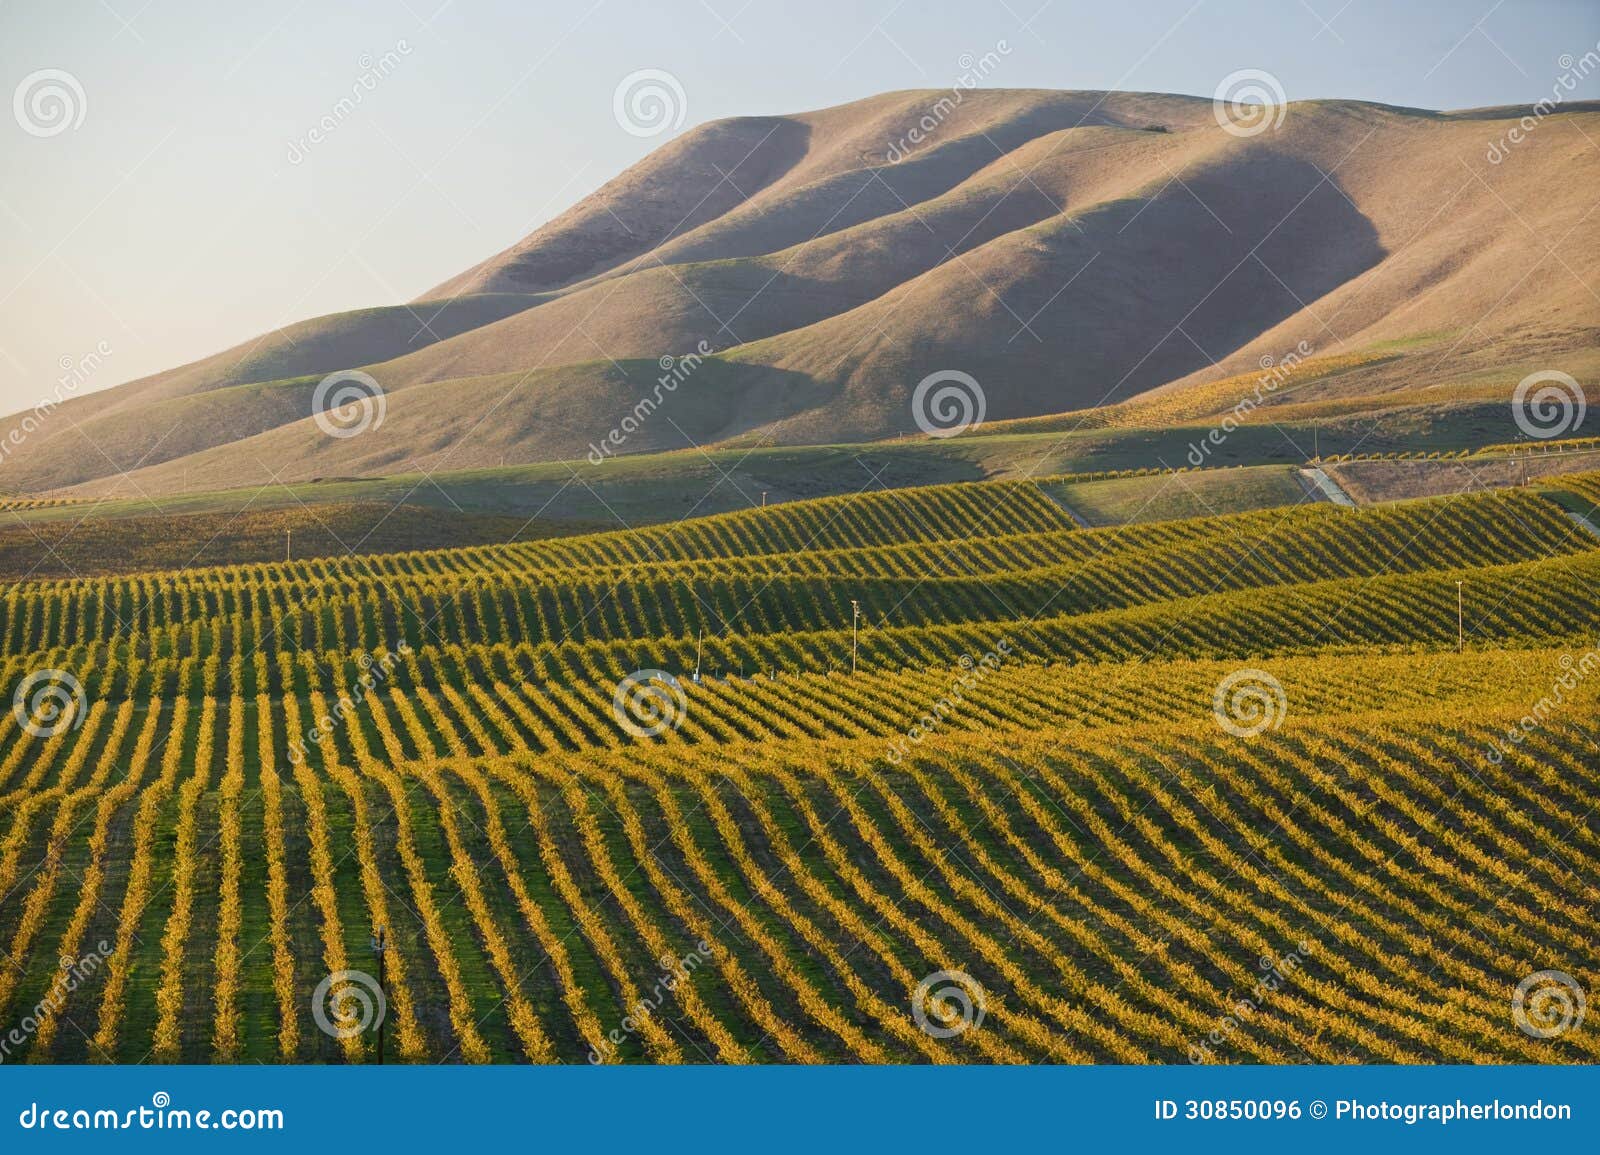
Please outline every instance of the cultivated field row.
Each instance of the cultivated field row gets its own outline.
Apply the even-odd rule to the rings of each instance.
[[[544,571],[665,561],[698,562],[714,558],[836,550],[1074,529],[1074,521],[1033,482],[986,482],[875,490],[688,519],[668,524],[517,544],[453,548],[376,556],[323,557],[300,562],[221,567],[152,575],[167,584],[212,583],[222,574],[232,581],[271,582],[287,575],[299,580],[318,581],[340,576],[363,577],[372,574]],[[61,585],[54,580],[16,583],[18,590]],[[89,584],[101,584],[109,579],[84,579]]]
[[[1593,594],[1600,577],[1600,550],[1475,570],[1386,575],[1207,595],[1108,611],[901,628],[865,627],[855,642],[856,663],[864,671],[923,670],[978,658],[1007,638],[1016,661],[1082,663],[1182,657],[1237,657],[1378,647],[1423,648],[1456,645],[1459,626],[1474,650],[1503,644],[1554,643],[1600,631],[1600,606]],[[490,679],[546,685],[611,684],[639,669],[660,669],[688,680],[697,666],[708,676],[789,675],[849,670],[853,640],[848,628],[806,632],[783,629],[691,636],[539,644],[448,641],[484,620],[451,606],[420,631],[412,618],[389,619],[348,606],[339,614],[296,615],[275,624],[256,618],[176,626],[124,642],[80,644],[12,655],[0,663],[0,676],[13,682],[39,670],[66,672],[92,700],[217,693],[279,693],[302,677],[320,683],[328,678],[401,677],[405,685]]]
[[[388,1055],[414,1061],[1509,1061],[1597,1061],[1592,1032],[1538,1039],[1507,1014],[1510,988],[1546,968],[1593,982],[1600,823],[1592,811],[1600,749],[1600,548],[1550,500],[1525,492],[1350,512],[1314,507],[1105,532],[1063,529],[1038,508],[986,537],[971,522],[995,490],[969,485],[915,497],[955,538],[893,546],[891,503],[835,500],[851,548],[792,552],[829,523],[812,506],[735,516],[682,547],[723,553],[707,563],[637,561],[626,534],[578,542],[566,573],[519,562],[495,574],[426,554],[271,567],[181,577],[33,585],[0,601],[0,678],[45,711],[0,713],[0,1018],[26,1028],[8,1060],[372,1061],[374,1036],[329,1028],[345,1011],[326,984],[375,967],[370,935],[387,927]],[[978,1029],[940,1033],[945,996],[982,1010]]]
[[[1515,719],[1481,707],[1350,715],[1363,662],[1322,659],[1347,690],[1250,742],[1226,735],[1210,720],[1103,730],[1090,751],[1067,730],[1003,724],[980,735],[931,736],[891,764],[878,740],[649,747],[625,753],[430,759],[428,749],[510,741],[522,724],[509,703],[471,718],[433,695],[370,697],[345,731],[296,765],[276,753],[327,699],[152,701],[147,709],[100,707],[57,773],[11,802],[0,861],[0,934],[12,962],[0,976],[0,1008],[9,1019],[41,1002],[56,977],[55,960],[105,954],[94,978],[46,1007],[26,1050],[36,1060],[372,1059],[371,1036],[337,1040],[314,1027],[312,989],[328,973],[371,964],[367,940],[375,925],[389,928],[390,1053],[414,1060],[941,1061],[1214,1061],[1596,1061],[1600,1047],[1589,1032],[1540,1041],[1514,1028],[1505,1010],[1509,988],[1528,971],[1555,965],[1592,981],[1600,833],[1592,814],[1596,740],[1592,704],[1543,725],[1495,760],[1484,757]],[[978,984],[986,1025],[948,1041],[918,1030],[911,1011],[918,984],[937,970],[960,970]],[[1245,1016],[1236,1001],[1273,974],[1280,989]],[[1398,664],[1365,676],[1368,687],[1404,690],[1406,672]],[[663,1007],[649,1017],[630,1013],[652,991]]]
[[[904,544],[804,545],[792,551],[764,548],[762,540],[746,540],[740,548],[699,559],[633,555],[616,552],[643,531],[621,531],[587,539],[412,553],[367,555],[126,577],[27,581],[8,584],[1,606],[9,622],[37,598],[115,607],[123,628],[241,606],[283,607],[311,600],[399,588],[435,594],[509,581],[557,585],[750,576],[913,578],[993,576],[1086,565],[1149,566],[1186,550],[1275,550],[1280,554],[1333,558],[1379,550],[1390,554],[1422,537],[1432,549],[1485,531],[1520,542],[1561,540],[1568,529],[1551,503],[1535,495],[1510,490],[1349,511],[1317,504],[1218,516],[1074,531],[1042,518],[1040,528],[988,533],[960,524],[939,526],[946,537]],[[555,566],[538,551],[582,541],[602,557]],[[999,506],[1021,491],[1008,483],[938,487],[983,492],[983,500]],[[734,515],[757,526],[789,512],[789,506]],[[840,500],[842,514],[874,494]]]
[[[1515,501],[1489,497],[1372,513],[1304,517],[1230,536],[1126,550],[1113,539],[1096,555],[962,578],[796,575],[778,570],[729,575],[677,567],[665,573],[650,568],[604,577],[476,576],[457,581],[392,578],[295,591],[281,587],[168,587],[157,579],[133,579],[112,585],[10,594],[0,602],[0,630],[5,652],[16,654],[104,640],[131,643],[134,653],[202,652],[211,645],[328,650],[475,642],[514,644],[827,631],[850,623],[850,601],[859,602],[865,626],[878,629],[1089,613],[1238,590],[1352,579],[1595,554],[1595,541],[1549,502],[1528,496]],[[1057,535],[1017,540],[1034,549],[1049,549]],[[1095,539],[1081,531],[1061,538],[1063,544]]]
[[[291,733],[279,756],[316,759],[307,751],[320,743],[335,757],[351,761],[357,752],[341,718],[356,715],[369,698],[401,711],[421,702],[448,724],[428,727],[421,744],[402,743],[406,759],[610,749],[636,743],[733,745],[774,740],[882,738],[885,757],[895,757],[927,733],[1000,727],[1050,726],[1059,730],[1202,720],[1213,715],[1217,686],[1241,667],[1237,661],[1170,661],[1070,666],[1030,663],[1008,638],[986,653],[964,656],[945,667],[900,672],[680,680],[666,727],[644,740],[626,728],[615,681],[530,681],[485,654],[433,653],[366,688],[359,665],[323,666],[282,654],[270,671],[264,658],[236,659],[224,679],[209,664],[187,659],[171,684],[134,696],[139,704],[187,699],[192,709],[205,702],[293,702],[306,727]],[[1405,653],[1257,658],[1281,700],[1281,713],[1330,714],[1391,709],[1399,713],[1470,703],[1537,702],[1589,647],[1577,640],[1570,646],[1467,653]],[[79,726],[41,737],[18,724],[14,714],[0,716],[0,816],[34,801],[36,793],[67,790],[66,769],[104,738],[102,728],[128,700],[93,698]],[[1600,691],[1600,678],[1567,695],[1569,701],[1586,701]],[[336,703],[347,702],[343,714],[318,713],[316,702]],[[331,715],[336,721],[309,741],[304,732]]]

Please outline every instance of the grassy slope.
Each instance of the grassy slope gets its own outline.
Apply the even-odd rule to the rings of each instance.
[[[1600,468],[1600,450],[1576,450],[1558,453],[1559,445],[1537,444],[1525,455],[1487,453],[1450,461],[1414,460],[1356,461],[1329,466],[1328,471],[1358,502],[1369,503],[1425,497],[1520,485],[1527,481]]]
[[[425,481],[420,473],[289,484],[302,501],[382,499],[416,488],[415,501],[442,502],[441,489],[465,508],[512,512],[543,501],[565,485],[581,505],[588,488],[607,498],[637,485],[662,487],[662,499],[622,496],[644,522],[673,515],[683,491],[699,485],[702,494],[725,472],[730,478],[710,500],[715,508],[735,508],[734,486],[770,489],[772,500],[788,500],[858,489],[883,468],[882,485],[900,485],[1122,469],[1183,468],[1196,462],[1227,466],[1301,462],[1312,456],[1314,428],[1321,454],[1447,450],[1502,443],[1516,432],[1502,405],[1499,421],[1481,427],[1438,420],[1438,414],[1387,413],[1381,425],[1330,429],[1320,420],[1257,421],[1233,431],[1219,447],[1203,452],[1215,419],[1146,426],[1101,427],[1082,413],[1065,429],[1023,430],[1008,423],[945,439],[910,437],[865,443],[776,448],[753,437],[722,446],[612,457],[595,466],[581,459],[464,470],[443,469]],[[224,508],[242,497],[243,491],[183,492],[159,495],[163,508]],[[102,506],[109,512],[137,506],[119,499]],[[269,486],[261,500],[291,500]]]
[[[112,459],[78,453],[78,439],[45,430],[20,447],[10,472],[34,490],[134,472],[126,495],[219,487],[258,479],[387,474],[577,456],[650,388],[657,356],[682,353],[703,335],[725,355],[687,387],[671,419],[652,422],[633,447],[657,449],[762,432],[785,444],[890,436],[909,427],[909,392],[932,368],[960,367],[982,381],[992,419],[1033,416],[1163,387],[1203,389],[1303,345],[1337,360],[1386,344],[1393,358],[1308,386],[1308,398],[1348,401],[1348,389],[1410,393],[1414,406],[1439,408],[1458,379],[1513,364],[1560,365],[1593,344],[1592,301],[1575,279],[1524,276],[1547,254],[1526,245],[1527,230],[1562,238],[1568,267],[1590,263],[1593,230],[1578,229],[1586,204],[1564,191],[1592,185],[1593,150],[1566,149],[1563,133],[1541,134],[1519,149],[1518,161],[1460,187],[1458,161],[1498,129],[1489,113],[1471,118],[1340,102],[1302,102],[1272,136],[1241,141],[1218,130],[1204,102],[1169,97],[996,91],[969,94],[935,141],[901,164],[883,166],[872,154],[919,113],[925,94],[901,93],[800,117],[721,122],[676,140],[507,256],[467,275],[471,287],[538,289],[549,299],[491,297],[431,344],[404,310],[361,318],[350,334],[329,319],[317,358],[273,355],[246,370],[300,383],[213,399],[205,430],[242,438],[222,453],[158,406],[229,383],[239,358],[72,402],[74,419]],[[369,362],[392,395],[384,429],[354,440],[314,438],[296,402],[327,356],[383,346]],[[665,241],[676,197],[698,212],[694,181],[747,155],[762,146],[738,180],[749,200],[711,188],[713,202]],[[1436,349],[1403,346],[1416,335],[1460,326],[1463,316],[1480,320]],[[1596,111],[1571,105],[1555,119],[1581,127]],[[1449,202],[1452,212],[1418,222],[1414,207]],[[1506,298],[1494,288],[1510,276],[1530,289]]]
[[[29,491],[74,484],[121,470],[130,470],[196,454],[302,418],[310,413],[314,388],[323,375],[418,349],[535,305],[537,297],[514,294],[492,294],[345,312],[296,323],[194,363],[68,401],[36,426],[20,444],[8,447],[4,484],[12,491]],[[0,425],[7,430],[23,429],[20,413]],[[85,438],[99,450],[86,453]]]
[[[640,526],[733,511],[771,504],[867,490],[992,479],[1042,479],[1064,474],[1111,470],[1186,467],[1199,455],[1207,470],[1073,484],[1066,505],[1092,524],[1225,513],[1298,502],[1305,496],[1290,471],[1317,447],[1323,454],[1446,451],[1501,444],[1514,429],[1503,403],[1457,414],[1400,409],[1383,412],[1381,432],[1366,419],[1322,416],[1336,401],[1296,406],[1297,419],[1268,423],[1269,408],[1229,434],[1220,446],[1206,446],[1215,423],[1021,431],[1016,422],[947,439],[924,438],[813,447],[738,446],[571,461],[371,478],[336,478],[231,490],[182,492],[145,499],[116,499],[0,511],[0,576],[26,572],[45,552],[38,538],[58,542],[63,523],[100,541],[138,545],[97,560],[93,546],[77,551],[76,572],[104,572],[129,555],[153,569],[182,565],[233,515],[278,512],[310,531],[345,514],[321,512],[326,506],[407,506],[391,518],[379,549],[410,549],[505,540],[519,524],[534,519],[524,536]],[[1358,478],[1350,488],[1359,500],[1373,502],[1458,491],[1470,477],[1489,487],[1520,481],[1520,467],[1500,451],[1456,462],[1356,462],[1334,470]],[[1530,475],[1571,472],[1597,455],[1533,458]],[[246,544],[247,532],[239,534],[240,560],[277,556],[270,540]],[[138,519],[142,527],[100,530],[99,522]],[[343,552],[334,537],[324,534],[315,548]],[[269,518],[261,521],[263,538],[282,537]],[[152,518],[194,517],[160,530]],[[68,572],[49,560],[41,573]],[[363,535],[339,532],[346,545]]]
[[[120,516],[98,515],[92,506],[59,507],[51,518],[26,523],[0,512],[0,580],[87,576],[281,560],[287,550],[295,557],[380,553],[530,539],[592,528],[573,521],[554,522],[511,515],[464,513],[423,505],[331,502],[308,506],[298,504],[162,514],[124,510]]]
[[[1303,500],[1320,500],[1309,493],[1290,466],[1264,466],[1187,472],[1073,483],[1069,481],[1047,483],[1048,490],[1090,526],[1107,526],[1205,516],[1295,504]]]

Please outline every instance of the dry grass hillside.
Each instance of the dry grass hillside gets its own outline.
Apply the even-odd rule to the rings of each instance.
[[[1546,119],[1498,165],[1485,158],[1523,109],[1442,113],[1336,101],[1291,103],[1278,127],[1247,137],[1222,130],[1207,99],[1143,94],[979,90],[895,93],[813,113],[715,122],[684,133],[522,241],[445,282],[411,305],[324,318],[166,374],[75,401],[5,463],[5,488],[15,492],[150,493],[288,479],[479,467],[584,455],[654,390],[661,358],[708,344],[716,350],[621,447],[628,453],[738,440],[801,444],[890,437],[912,428],[910,392],[931,371],[957,368],[979,379],[991,421],[1032,418],[1152,396],[1184,415],[1215,409],[1217,384],[1300,347],[1358,368],[1321,377],[1300,401],[1431,391],[1512,363],[1560,364],[1596,344],[1600,297],[1586,280],[1600,255],[1600,229],[1588,191],[1600,177],[1600,109],[1579,104]],[[358,366],[374,374],[388,394],[384,424],[356,438],[328,438],[308,416],[318,374]],[[938,122],[920,146],[906,143],[924,117]]]
[[[213,446],[231,443],[309,416],[315,383],[327,373],[380,360],[439,341],[528,307],[537,298],[511,294],[490,294],[346,312],[299,322],[194,363],[69,401],[38,428],[0,467],[0,485],[8,492],[38,491],[182,458]],[[21,413],[0,426],[15,426]]]

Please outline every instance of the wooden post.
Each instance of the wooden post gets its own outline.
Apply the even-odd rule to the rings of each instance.
[[[858,623],[860,611],[859,601],[851,598],[852,610],[852,674],[856,673],[858,662]]]
[[[377,957],[378,967],[378,982],[380,1001],[386,1005],[385,970],[385,958],[387,949],[385,928],[380,927],[372,940],[372,947]],[[377,1029],[377,1065],[384,1065],[384,1021],[386,1017],[384,1007],[380,1007]]]

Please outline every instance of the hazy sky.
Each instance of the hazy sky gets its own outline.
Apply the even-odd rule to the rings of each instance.
[[[84,389],[100,388],[189,361],[299,318],[408,299],[520,237],[670,137],[630,135],[612,113],[620,80],[639,69],[664,69],[682,85],[686,127],[720,116],[796,112],[899,88],[951,86],[967,53],[979,58],[1005,39],[1009,52],[985,83],[996,87],[1113,88],[1211,95],[1224,75],[1245,67],[1270,71],[1292,99],[1340,96],[1439,109],[1535,101],[1600,39],[1600,2],[1584,0],[1166,2],[1034,0],[575,0],[565,3],[459,0],[244,2],[231,0],[0,0],[0,91],[13,98],[11,116],[0,117],[0,413],[30,407],[54,389],[62,361],[110,349]],[[1600,98],[1600,73],[1592,73],[1571,98]],[[65,122],[47,101],[52,85],[71,107]],[[326,116],[334,127],[318,142],[307,135]]]

